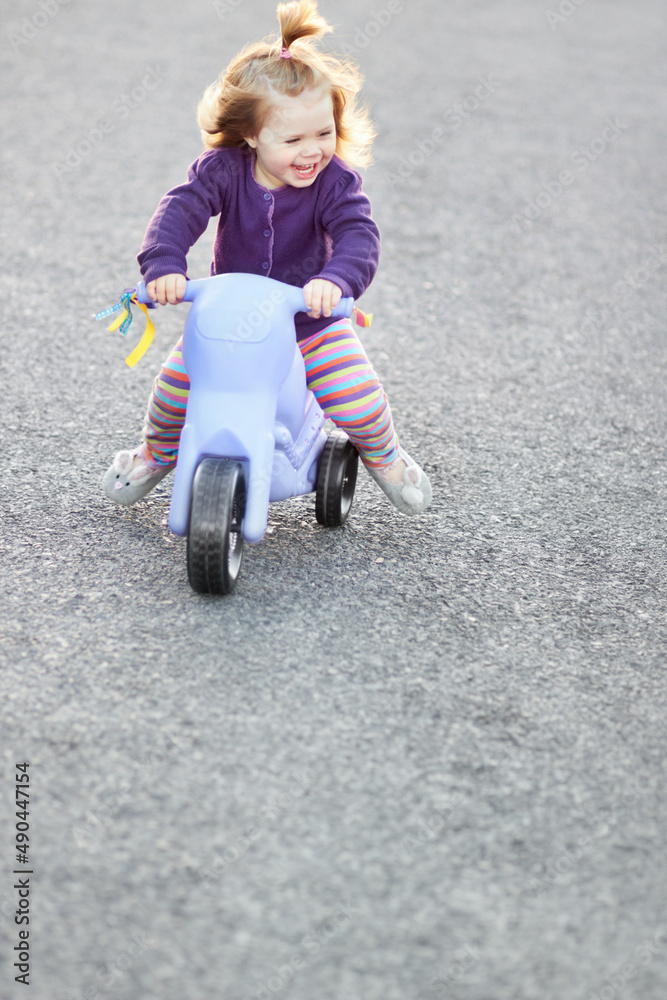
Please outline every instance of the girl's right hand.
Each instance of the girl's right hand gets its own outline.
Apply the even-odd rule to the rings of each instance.
[[[157,302],[162,305],[169,304],[176,304],[182,302],[186,291],[186,279],[184,275],[180,274],[168,274],[148,283],[146,289],[152,300]]]

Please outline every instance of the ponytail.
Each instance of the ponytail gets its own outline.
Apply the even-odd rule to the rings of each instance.
[[[293,43],[303,38],[311,37],[318,38],[333,30],[322,16],[318,15],[316,0],[294,0],[294,2],[280,3],[277,9],[277,14],[281,38],[281,48],[289,50]]]

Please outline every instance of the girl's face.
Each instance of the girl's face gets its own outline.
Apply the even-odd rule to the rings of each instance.
[[[256,136],[247,137],[248,144],[256,151],[255,178],[260,185],[272,189],[288,185],[301,188],[310,186],[333,158],[336,146],[336,133],[332,99],[329,91],[323,88],[306,90],[297,96],[272,95],[271,108],[264,125]]]

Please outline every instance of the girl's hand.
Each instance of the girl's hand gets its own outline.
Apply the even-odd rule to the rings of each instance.
[[[169,274],[148,283],[146,287],[148,294],[153,300],[158,302],[162,305],[168,304],[176,304],[183,301],[186,289],[186,279],[184,275],[180,274]]]
[[[329,317],[332,311],[339,303],[342,296],[342,290],[335,284],[325,279],[312,279],[303,288],[307,314],[312,318]]]

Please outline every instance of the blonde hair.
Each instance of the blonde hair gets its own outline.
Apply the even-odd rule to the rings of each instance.
[[[315,0],[296,0],[278,5],[279,37],[248,45],[236,56],[216,81],[207,88],[198,106],[198,120],[205,148],[231,147],[248,148],[246,138],[258,135],[271,110],[271,91],[288,96],[297,96],[307,89],[325,87],[329,89],[332,99],[337,140],[336,154],[352,166],[365,167],[372,161],[370,151],[375,131],[366,110],[358,106],[357,99],[364,79],[355,63],[321,51],[315,45],[316,40],[333,29],[318,13]]]

